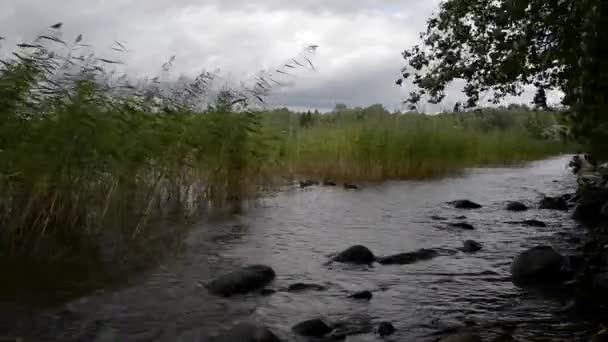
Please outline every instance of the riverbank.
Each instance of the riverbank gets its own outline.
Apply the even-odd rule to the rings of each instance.
[[[573,279],[574,294],[569,309],[576,314],[592,317],[596,323],[598,332],[590,341],[604,341],[608,339],[605,323],[608,318],[608,178],[608,164],[598,164],[589,155],[584,156],[575,156],[570,165],[577,176],[577,192],[571,197],[575,204],[572,215],[586,234],[578,248],[578,254],[573,266],[575,275]]]

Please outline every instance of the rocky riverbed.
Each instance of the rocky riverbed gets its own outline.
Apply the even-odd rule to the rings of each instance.
[[[604,251],[608,246],[608,234],[603,227],[606,217],[606,185],[601,168],[580,162],[575,175],[565,168],[571,157],[561,157],[514,167],[472,169],[463,174],[436,180],[337,187],[316,183],[294,186],[251,205],[243,214],[201,223],[189,234],[181,251],[157,268],[135,275],[119,287],[105,288],[57,306],[36,307],[17,302],[0,304],[0,327],[9,335],[37,341],[310,341],[336,340],[359,341],[589,341],[601,341],[604,303],[608,287],[608,264]]]

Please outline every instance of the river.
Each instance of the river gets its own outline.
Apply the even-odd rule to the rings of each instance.
[[[559,314],[565,300],[539,295],[514,286],[509,278],[510,262],[519,251],[540,244],[550,244],[565,255],[572,254],[574,246],[562,237],[580,232],[567,213],[535,209],[542,195],[558,195],[575,190],[575,178],[566,170],[567,156],[517,166],[471,169],[461,174],[434,180],[389,182],[379,185],[368,185],[357,191],[333,187],[288,188],[259,199],[240,214],[203,222],[195,226],[188,235],[179,253],[165,260],[159,267],[134,276],[120,286],[97,291],[56,308],[31,310],[15,314],[12,333],[37,341],[194,341],[244,320],[258,321],[268,326],[286,341],[298,341],[289,330],[291,326],[303,320],[319,317],[332,321],[344,320],[391,321],[397,329],[393,341],[434,341],[433,333],[468,320],[485,321],[505,320],[519,322],[514,336],[534,340],[541,337],[550,340],[576,341],[585,329],[585,323]],[[226,299],[211,296],[203,285],[220,273],[245,264],[267,264],[275,269],[277,277],[271,287],[280,291],[270,296],[250,295]],[[438,248],[447,252],[432,260],[398,266],[352,266],[326,263],[330,254],[356,244],[363,244],[380,256],[424,248]],[[326,285],[327,291],[291,293],[280,290],[298,281]],[[477,229],[471,231],[451,228],[430,217],[441,216],[452,222],[462,215]],[[463,197],[482,204],[483,208],[476,210],[457,210],[445,203]],[[483,249],[474,255],[457,251],[466,238],[483,243]],[[534,208],[525,212],[507,212],[504,205],[511,200],[522,201]],[[346,298],[349,293],[370,289],[375,295],[370,301],[358,301]],[[525,227],[504,222],[537,219],[548,223],[546,228]],[[348,341],[380,341],[379,337],[370,334],[349,337]]]

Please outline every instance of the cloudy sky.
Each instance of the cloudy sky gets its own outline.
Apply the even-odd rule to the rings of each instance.
[[[380,102],[390,109],[399,109],[406,90],[393,84],[403,64],[399,54],[403,49],[417,43],[419,32],[423,30],[427,18],[437,9],[439,0],[178,0],[4,0],[0,3],[0,36],[8,37],[8,43],[26,42],[45,32],[48,26],[58,22],[64,22],[62,30],[63,38],[67,40],[82,33],[86,42],[94,46],[98,54],[114,57],[111,48],[116,40],[125,44],[130,51],[119,58],[127,62],[130,73],[144,75],[154,75],[171,55],[176,55],[174,73],[194,74],[202,70],[220,70],[223,82],[245,81],[261,70],[274,70],[302,52],[309,45],[314,44],[319,46],[315,54],[309,55],[317,71],[299,69],[291,76],[280,75],[287,86],[275,90],[268,101],[274,105],[295,108],[332,109],[336,103],[345,103],[351,106],[366,106]],[[450,108],[459,96],[455,90],[446,100],[446,107]]]

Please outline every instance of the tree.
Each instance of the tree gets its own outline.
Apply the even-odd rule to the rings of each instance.
[[[299,118],[299,122],[300,126],[305,127],[312,125],[313,121],[312,113],[309,109],[306,113],[301,113]]]
[[[342,112],[348,110],[348,106],[347,105],[342,103],[339,103],[335,105],[334,112]]]
[[[385,116],[389,114],[390,114],[385,108],[382,104],[374,104],[364,109],[367,115],[372,116]]]
[[[543,87],[539,87],[541,88],[538,88],[534,98],[533,100],[534,106],[535,104],[536,109],[548,110],[549,108],[547,104],[547,100],[546,93]]]
[[[459,102],[458,102],[454,105],[453,110],[453,112],[456,113],[461,112],[461,108],[462,104]]]
[[[413,108],[423,98],[432,103],[439,103],[444,99],[446,86],[455,79],[462,79],[465,83],[466,108],[475,107],[483,96],[491,94],[489,102],[499,103],[506,95],[521,95],[525,85],[534,85],[540,93],[548,89],[558,89],[564,93],[563,104],[569,107],[573,132],[585,139],[597,150],[608,151],[608,119],[603,112],[608,106],[608,67],[608,30],[608,1],[602,0],[443,0],[438,13],[428,20],[426,31],[421,34],[422,44],[406,50],[402,54],[407,63],[397,84],[404,84],[404,79],[411,77],[416,88],[407,100]]]

